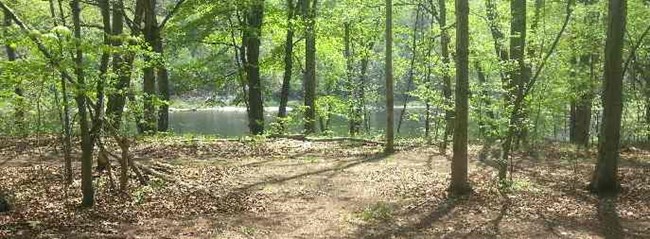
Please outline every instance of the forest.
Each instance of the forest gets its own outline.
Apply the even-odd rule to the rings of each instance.
[[[650,238],[650,23],[650,0],[89,0],[0,0],[0,238]]]

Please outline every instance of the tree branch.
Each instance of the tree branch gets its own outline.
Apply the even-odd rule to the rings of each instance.
[[[635,58],[636,52],[640,47],[642,44],[644,39],[650,32],[650,26],[648,26],[642,34],[640,38],[630,53],[630,54],[626,60],[623,70],[623,77],[628,69],[632,59]]]
[[[7,6],[4,2],[0,1],[0,6],[8,15],[20,28],[24,33],[28,35],[31,40],[36,44],[38,49],[48,60],[51,65],[60,72],[63,77],[64,78],[71,83],[74,84],[75,82],[68,72],[65,70],[48,50],[47,48],[35,34],[30,34],[30,29],[15,13],[12,9]]]
[[[185,1],[186,0],[179,0],[172,9],[165,17],[158,27],[159,29],[163,29],[168,21],[176,14],[180,7]]]
[[[545,65],[548,60],[555,50],[561,38],[567,27],[572,15],[573,11],[573,5],[575,0],[568,0],[566,8],[566,16],[560,32],[557,34],[555,39],[546,55],[537,69],[534,75],[530,80],[527,85],[527,86],[524,90],[524,97],[534,85]]]

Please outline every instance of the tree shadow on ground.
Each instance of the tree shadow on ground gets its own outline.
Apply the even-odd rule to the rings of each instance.
[[[619,216],[616,210],[616,198],[612,197],[605,197],[600,199],[597,206],[598,218],[602,232],[606,239],[612,239],[625,238],[623,228],[621,224]]]
[[[302,173],[291,176],[280,178],[271,178],[266,180],[245,185],[234,189],[233,191],[238,191],[251,189],[258,186],[270,184],[276,184],[298,179],[314,175],[317,175],[330,172],[334,172],[339,171],[357,166],[362,164],[376,162],[380,161],[386,158],[392,154],[379,153],[368,157],[351,161],[345,161],[338,164],[337,166],[318,170]]]
[[[533,168],[520,168],[519,172],[532,179],[538,184],[548,186],[552,192],[557,192],[556,196],[571,198],[577,203],[587,205],[591,205],[596,214],[584,215],[579,217],[566,215],[564,211],[548,212],[539,212],[538,214],[544,221],[545,225],[549,231],[556,233],[555,230],[558,226],[575,230],[586,230],[602,236],[606,238],[649,238],[650,234],[647,229],[647,225],[642,225],[649,222],[641,220],[638,226],[639,219],[622,219],[617,212],[617,204],[628,205],[637,200],[644,200],[638,195],[647,195],[649,192],[643,187],[636,187],[632,188],[628,185],[624,185],[618,198],[613,196],[597,197],[586,190],[584,179],[590,177],[588,172],[591,168],[588,166],[577,171],[581,173],[570,172],[550,175],[536,170],[533,164]],[[643,177],[641,173],[629,173],[638,177]],[[550,168],[547,170],[559,170],[562,168]],[[625,208],[625,210],[634,210],[634,208]],[[635,180],[631,178],[627,180]]]
[[[352,237],[355,238],[363,238],[380,239],[384,238],[407,237],[411,234],[419,232],[430,227],[447,215],[456,207],[466,200],[459,198],[448,197],[436,205],[433,209],[426,213],[424,213],[415,221],[402,225],[397,225],[392,221],[380,221],[374,224],[360,226]],[[411,217],[415,214],[414,210],[410,210],[400,215],[394,215],[398,217]]]

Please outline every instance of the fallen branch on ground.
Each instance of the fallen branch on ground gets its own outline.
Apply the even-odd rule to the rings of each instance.
[[[327,138],[309,137],[305,135],[301,134],[289,135],[277,134],[273,134],[275,135],[270,135],[269,138],[280,138],[298,140],[302,141],[317,142],[332,142],[347,141],[358,142],[366,144],[382,145],[386,144],[384,142],[369,140],[360,138],[346,137],[331,137]]]

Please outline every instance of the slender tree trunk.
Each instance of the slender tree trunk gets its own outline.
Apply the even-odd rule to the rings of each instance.
[[[591,185],[591,189],[602,196],[617,193],[619,186],[617,175],[620,144],[620,134],[623,103],[622,97],[623,91],[623,79],[622,58],[626,25],[627,0],[609,0],[609,9],[607,37],[605,49],[605,56],[603,94],[603,121],[600,136],[598,160]]]
[[[154,60],[150,57],[146,55],[145,60],[147,65],[143,70],[143,75],[144,109],[142,118],[143,122],[140,122],[141,133],[154,133],[157,131],[156,116],[156,111],[154,103],[154,98],[156,95],[156,77]],[[145,0],[144,27],[144,38],[148,45],[155,48],[156,40],[157,23],[155,11],[156,5],[156,0]]]
[[[358,113],[356,113],[361,116],[360,122],[361,120],[367,133],[370,131],[369,114],[367,106],[366,93],[366,85],[368,81],[368,73],[367,75],[369,60],[369,53],[372,49],[375,43],[371,42],[368,42],[365,49],[364,48],[364,53],[361,59],[361,65],[358,91],[359,95],[359,106],[357,109]]]
[[[344,42],[345,50],[344,55],[346,59],[346,70],[347,90],[350,95],[349,104],[349,134],[352,136],[359,134],[361,115],[358,114],[357,108],[361,107],[359,104],[357,84],[354,83],[354,76],[353,69],[354,71],[353,63],[354,65],[351,46],[351,22],[344,22]]]
[[[441,154],[446,154],[449,137],[453,134],[454,128],[454,112],[452,109],[453,105],[452,96],[451,78],[449,73],[450,69],[449,47],[450,37],[447,28],[446,0],[439,0],[440,11],[439,16],[439,25],[441,32],[441,56],[444,67],[442,76],[443,80],[443,93],[445,104],[444,103],[445,111],[445,128],[440,148]]]
[[[386,124],[386,142],[384,150],[386,153],[390,153],[394,152],[394,92],[393,69],[392,49],[393,45],[392,18],[392,0],[386,0],[386,28],[385,32],[386,36],[385,45],[386,43],[385,64],[385,69],[386,105],[386,113],[387,117]]]
[[[468,99],[469,95],[469,25],[468,21],[469,9],[469,5],[468,0],[456,0],[456,42],[456,86],[455,109],[455,126],[453,140],[453,157],[451,167],[451,184],[449,190],[454,195],[461,195],[469,193],[471,190],[468,180],[468,109],[469,103]]]
[[[505,137],[502,147],[502,158],[500,162],[499,177],[501,180],[505,180],[507,175],[507,166],[510,160],[510,153],[515,139],[522,136],[524,126],[523,121],[525,114],[521,108],[523,108],[523,101],[517,101],[524,96],[525,88],[528,82],[526,71],[526,65],[524,59],[525,54],[526,32],[526,0],[512,0],[510,5],[511,9],[511,16],[510,57],[511,61],[515,62],[516,66],[512,71],[508,72],[508,81],[505,86],[507,91],[506,100],[506,104],[512,106],[509,119],[508,132]]]
[[[69,185],[73,183],[72,161],[71,150],[72,149],[71,142],[71,132],[69,100],[68,96],[67,87],[67,83],[64,76],[62,74],[60,80],[62,94],[63,106],[63,111],[60,116],[62,127],[62,141],[64,157],[64,176],[66,185]],[[53,20],[55,26],[59,26],[59,21],[58,23],[55,7],[54,0],[49,0],[50,8],[50,13]],[[60,18],[62,25],[65,25],[65,19],[63,16],[63,12],[61,2],[59,1]],[[63,46],[59,43],[59,50],[63,51]]]
[[[259,61],[261,30],[263,19],[263,0],[255,0],[247,11],[246,20],[248,28],[244,32],[244,43],[246,46],[246,50],[247,62],[245,66],[248,83],[248,91],[249,95],[248,100],[248,104],[250,108],[248,115],[249,121],[249,127],[252,134],[260,135],[264,133],[264,118],[262,94],[262,88],[260,76]]]
[[[306,23],[306,30],[305,34],[306,44],[306,57],[304,81],[305,99],[305,134],[311,134],[316,132],[316,107],[315,103],[316,99],[316,90],[317,86],[316,77],[316,42],[315,23],[317,0],[302,0],[303,13]]]
[[[87,102],[84,88],[86,84],[84,76],[83,61],[83,52],[81,46],[81,21],[80,16],[81,10],[79,4],[80,0],[72,0],[70,4],[72,11],[72,17],[74,28],[74,36],[76,40],[75,46],[76,50],[74,62],[75,62],[75,71],[77,78],[76,100],[78,110],[81,140],[81,144],[82,154],[81,158],[82,168],[82,181],[81,185],[82,193],[82,206],[89,207],[94,204],[94,193],[92,177],[93,144],[89,124],[87,109]]]
[[[125,105],[131,79],[131,71],[134,58],[134,54],[130,52],[123,54],[118,53],[113,54],[113,70],[117,76],[117,80],[113,86],[115,92],[108,95],[108,99],[106,113],[109,123],[113,129],[120,129],[123,111]],[[123,34],[124,26],[124,19],[122,13],[124,6],[123,0],[119,0],[113,3],[113,20],[112,25],[113,35],[116,36]],[[138,0],[136,3],[136,12],[133,21],[135,26],[131,32],[131,36],[136,36],[140,35],[140,25],[142,22],[145,4],[143,0]],[[125,43],[118,39],[113,42],[114,47],[120,46]],[[129,45],[134,45],[134,42],[125,42]]]
[[[94,108],[95,117],[92,119],[93,125],[92,123],[91,133],[93,138],[91,142],[99,141],[101,136],[102,127],[105,114],[104,110],[105,110],[104,104],[105,98],[104,91],[105,83],[108,82],[108,71],[111,52],[105,50],[101,53],[99,72],[99,77],[96,88],[96,104]],[[111,37],[112,32],[111,27],[111,13],[109,0],[98,0],[98,4],[102,18],[103,30],[103,43],[108,47],[112,44]],[[110,165],[103,147],[100,147],[96,170],[99,172],[109,169]]]
[[[284,67],[284,73],[281,91],[280,96],[280,103],[278,113],[278,118],[282,119],[287,116],[287,107],[290,90],[291,81],[293,69],[293,45],[294,31],[293,20],[295,13],[295,8],[293,0],[287,0],[287,30],[285,44]],[[282,129],[284,130],[284,125],[282,125]]]
[[[158,114],[158,131],[165,132],[169,130],[169,103],[170,97],[169,78],[169,74],[166,66],[164,62],[158,66],[157,71],[157,83],[159,95],[160,99],[165,102],[159,107]],[[154,47],[155,51],[163,57],[164,53],[164,45],[163,40],[161,36],[161,30],[159,27],[156,31],[156,46]]]
[[[409,76],[406,88],[404,92],[404,101],[402,111],[400,111],[400,116],[398,120],[397,133],[399,134],[405,114],[407,109],[407,105],[410,97],[409,92],[413,84],[415,73],[415,63],[417,55],[417,36],[418,24],[420,24],[420,17],[421,5],[418,5],[416,11],[416,15],[413,28],[412,37],[412,43],[411,48],[412,52],[409,70]]]

